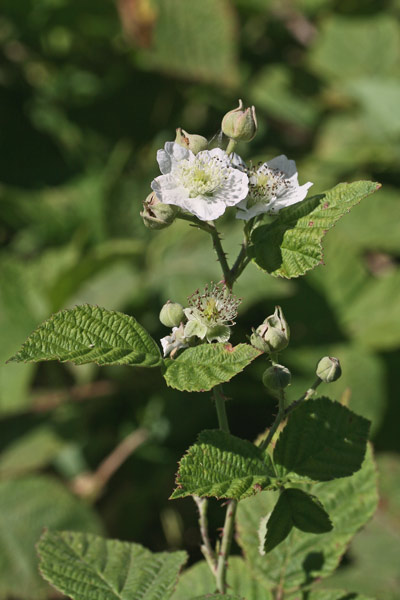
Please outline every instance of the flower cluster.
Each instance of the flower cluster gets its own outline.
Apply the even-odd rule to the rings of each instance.
[[[275,215],[283,208],[299,202],[305,198],[312,183],[308,182],[300,186],[295,162],[282,155],[255,166],[247,166],[240,156],[233,152],[229,154],[220,148],[206,149],[195,152],[190,149],[204,148],[204,142],[192,141],[184,131],[178,130],[177,137],[178,142],[167,142],[164,147],[157,152],[157,160],[162,174],[153,180],[151,186],[157,200],[162,205],[168,205],[196,217],[201,221],[212,221],[222,216],[227,207],[237,207],[237,218],[247,221],[262,214]]]
[[[171,334],[161,339],[164,356],[174,356],[178,350],[205,341],[210,343],[214,341],[225,342],[229,340],[230,334],[230,327],[235,324],[234,320],[237,314],[237,310],[241,300],[234,296],[223,282],[216,284],[212,283],[201,292],[198,290],[188,298],[188,307],[183,309],[176,304],[168,303],[164,306],[160,314],[160,319],[164,324],[173,325]],[[165,319],[166,308],[168,312],[168,320]],[[177,315],[174,321],[172,314]]]

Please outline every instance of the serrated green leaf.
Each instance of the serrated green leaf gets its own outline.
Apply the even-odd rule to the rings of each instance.
[[[254,261],[261,268],[274,276],[279,276],[287,278],[297,277],[304,274],[322,262],[322,239],[329,229],[346,213],[363,198],[380,188],[380,184],[367,181],[360,181],[351,184],[343,183],[338,185],[324,194],[312,197],[281,210],[277,218],[273,223],[256,228],[252,235],[252,244],[250,251]]]
[[[228,588],[231,593],[237,594],[247,600],[272,600],[272,596],[269,590],[261,583],[254,578],[243,558],[236,556],[230,556],[227,574],[227,580]],[[215,590],[215,578],[205,561],[201,561],[184,571],[180,577],[175,591],[170,600],[187,600],[195,594],[207,594],[208,590]]]
[[[333,526],[332,531],[318,535],[303,532],[294,528],[286,539],[266,556],[261,556],[258,551],[257,539],[260,520],[273,510],[276,494],[271,492],[263,493],[239,502],[237,515],[238,523],[238,543],[244,550],[246,561],[254,576],[266,586],[282,592],[286,596],[289,592],[295,596],[296,590],[309,587],[314,579],[327,576],[335,570],[350,540],[357,530],[365,524],[375,511],[378,500],[376,474],[370,448],[361,469],[351,477],[313,485],[313,491],[323,504],[331,519]],[[305,491],[309,488],[301,486]]]
[[[274,450],[274,463],[281,475],[289,477],[291,472],[315,481],[326,481],[336,478],[349,476],[360,468],[364,458],[367,444],[370,422],[366,419],[357,415],[337,402],[322,397],[314,400],[309,400],[298,407],[289,417],[288,422],[279,437]]]
[[[38,573],[38,563],[35,546],[45,526],[54,529],[71,528],[101,534],[102,527],[95,513],[82,501],[78,499],[56,480],[47,476],[30,476],[0,483],[0,598],[29,598],[29,600],[43,600],[48,597],[48,587]]]
[[[19,352],[9,360],[16,362],[35,362],[45,360],[71,361],[77,365],[94,362],[100,365],[125,365],[151,367],[159,366],[162,362],[160,351],[156,343],[142,326],[132,317],[119,312],[110,311],[96,306],[85,305],[66,310],[60,311],[39,326],[26,341]]]
[[[155,4],[156,12],[156,20],[153,32],[151,48],[141,52],[141,57],[145,64],[153,68],[187,78],[225,85],[231,85],[236,83],[238,78],[237,65],[236,26],[235,16],[232,8],[226,0],[203,0],[199,2],[189,4],[184,0],[157,0]]]
[[[270,457],[266,451],[261,450],[250,442],[219,430],[207,430],[200,433],[197,443],[192,446],[181,460],[176,479],[177,487],[171,496],[172,499],[193,495],[204,497],[213,496],[219,498],[233,498],[239,500],[263,490],[274,486],[274,472]]]
[[[302,531],[317,534],[326,533],[332,529],[332,524],[329,517],[318,498],[299,489],[292,488],[288,488],[281,493],[272,513],[267,522],[267,528],[264,546],[264,551],[268,553],[288,536],[293,526],[296,527]]]
[[[153,554],[141,545],[113,540],[109,540],[93,535],[66,531],[60,532],[45,531],[38,544],[38,551],[40,559],[40,572],[58,590],[68,595],[74,600],[145,600],[168,600],[175,585],[179,571],[187,557],[185,552],[163,553]]]
[[[174,360],[165,360],[166,369],[164,376],[168,385],[181,391],[209,391],[218,384],[228,381],[247,366],[253,360],[261,353],[248,344],[239,344],[233,348],[231,344],[219,343],[214,344],[205,344],[187,349]]]

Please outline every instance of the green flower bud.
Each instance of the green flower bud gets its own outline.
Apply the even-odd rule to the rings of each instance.
[[[185,316],[183,311],[183,307],[178,303],[168,301],[162,308],[159,315],[159,319],[164,326],[169,327],[177,327],[185,320]]]
[[[252,140],[255,136],[257,131],[257,120],[254,106],[244,109],[242,100],[239,100],[239,107],[229,112],[223,117],[222,124],[222,132],[231,139],[237,141],[243,141],[247,142]]]
[[[181,128],[176,128],[176,134],[175,143],[176,143],[190,150],[195,154],[199,152],[208,148],[208,142],[206,138],[200,135],[196,134],[190,134]]]
[[[326,356],[319,361],[317,366],[316,373],[317,377],[326,383],[334,382],[340,377],[342,372],[340,363],[338,358]]]
[[[276,305],[274,314],[266,318],[262,324],[255,331],[250,338],[250,343],[259,350],[272,353],[280,351],[287,347],[290,337],[290,330],[282,311],[280,307]]]
[[[143,204],[143,210],[140,214],[146,227],[150,229],[162,229],[171,225],[174,220],[179,209],[177,206],[161,203],[154,192],[151,192],[147,197]]]
[[[276,364],[268,368],[263,374],[262,379],[263,384],[268,390],[272,395],[279,397],[281,391],[285,389],[291,382],[291,374],[289,370],[283,365]]]

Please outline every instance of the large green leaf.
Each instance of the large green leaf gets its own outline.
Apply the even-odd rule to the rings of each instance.
[[[84,305],[68,310],[60,311],[39,326],[26,341],[19,352],[9,360],[16,362],[35,362],[45,360],[73,361],[77,365],[92,362],[102,365],[124,365],[154,367],[161,364],[161,356],[158,346],[144,328],[132,317],[119,312],[110,311],[96,306]]]
[[[187,349],[174,360],[165,360],[166,369],[164,376],[169,386],[182,391],[208,391],[218,384],[228,381],[235,375],[241,371],[261,353],[248,344],[239,344],[233,348],[231,344],[219,343],[205,344]]]
[[[219,430],[207,430],[200,433],[197,443],[192,446],[181,460],[176,479],[177,486],[170,498],[178,498],[190,495],[205,496],[214,496],[218,498],[233,498],[239,500],[267,488],[274,487],[274,472],[270,457],[266,451],[261,450],[249,441],[241,439]]]
[[[151,67],[176,75],[224,85],[231,85],[237,82],[236,19],[228,0],[203,0],[199,2],[189,4],[184,0],[157,0],[155,4],[156,10],[155,24],[152,34],[152,43],[149,49],[141,53],[142,60]]]
[[[322,251],[321,240],[328,230],[332,228],[339,219],[364,197],[379,189],[380,184],[367,181],[361,181],[349,184],[343,182],[324,194],[310,198],[281,210],[277,218],[273,223],[256,228],[252,236],[252,245],[250,249],[253,259],[259,267],[275,276],[290,278],[302,275],[322,262]]]
[[[273,456],[275,465],[281,473],[290,477],[291,472],[315,481],[326,481],[336,478],[349,476],[360,468],[366,451],[369,429],[369,421],[357,415],[337,402],[322,397],[317,399],[306,401],[295,410],[288,418],[288,422],[279,437],[275,447]]]
[[[32,600],[40,600],[48,597],[46,584],[39,576],[35,546],[44,528],[70,528],[97,533],[101,532],[100,522],[92,510],[83,502],[75,497],[55,479],[45,476],[30,477],[0,482],[0,598],[28,598]]]
[[[245,552],[246,560],[255,577],[265,585],[278,591],[293,592],[300,588],[308,587],[314,579],[327,576],[334,571],[350,540],[357,530],[367,522],[376,509],[378,498],[376,486],[376,474],[371,451],[369,451],[361,469],[351,477],[320,483],[313,486],[313,491],[323,504],[331,519],[333,526],[332,531],[318,535],[303,532],[294,528],[286,539],[266,556],[260,556],[258,549],[258,536],[260,520],[266,517],[272,511],[276,501],[277,492],[268,492],[243,500],[238,507],[238,542]]]
[[[180,568],[186,560],[186,552],[162,553],[153,554],[141,545],[113,540],[108,540],[94,535],[67,531],[57,532],[46,531],[41,538],[38,547],[40,562],[40,570],[43,576],[60,591],[68,595],[74,600],[146,600],[168,600],[176,583]]]
[[[264,551],[268,553],[288,536],[293,527],[296,527],[302,531],[318,534],[332,530],[332,524],[327,514],[318,498],[299,489],[290,488],[284,490],[280,495],[278,500],[266,524],[266,533],[264,545]]]
[[[229,592],[239,595],[247,600],[271,600],[272,596],[267,588],[261,582],[257,581],[242,558],[238,556],[230,556],[227,573],[227,580]],[[187,600],[194,595],[206,594],[211,590],[215,590],[215,578],[205,561],[201,561],[184,571],[180,577],[175,591],[170,600]]]

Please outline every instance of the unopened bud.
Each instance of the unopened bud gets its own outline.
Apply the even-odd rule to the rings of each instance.
[[[268,390],[272,395],[279,396],[281,391],[285,389],[291,382],[291,375],[290,371],[286,367],[282,365],[277,364],[267,368],[262,377],[263,384]]]
[[[242,100],[239,100],[239,107],[228,112],[223,118],[221,127],[224,134],[231,139],[237,141],[243,141],[247,142],[252,140],[255,136],[257,131],[257,120],[254,105],[250,108],[244,108],[243,105]]]
[[[250,338],[251,345],[264,352],[278,352],[287,347],[290,337],[290,330],[282,311],[280,307],[276,305],[274,314],[266,318],[262,324],[255,331]]]
[[[159,319],[164,326],[169,327],[178,327],[183,320],[184,322],[185,318],[183,307],[179,303],[175,303],[168,301],[162,308],[159,315]]]
[[[206,138],[200,135],[196,134],[190,134],[181,128],[176,128],[176,134],[175,143],[176,143],[190,150],[195,154],[203,150],[206,150],[208,146],[208,142]]]
[[[334,382],[341,376],[342,372],[340,363],[338,358],[326,356],[319,361],[317,366],[316,373],[317,377],[326,383]]]
[[[143,210],[140,214],[146,227],[153,229],[162,229],[171,225],[174,220],[179,209],[178,206],[161,203],[154,192],[151,192],[147,197],[143,204]]]

